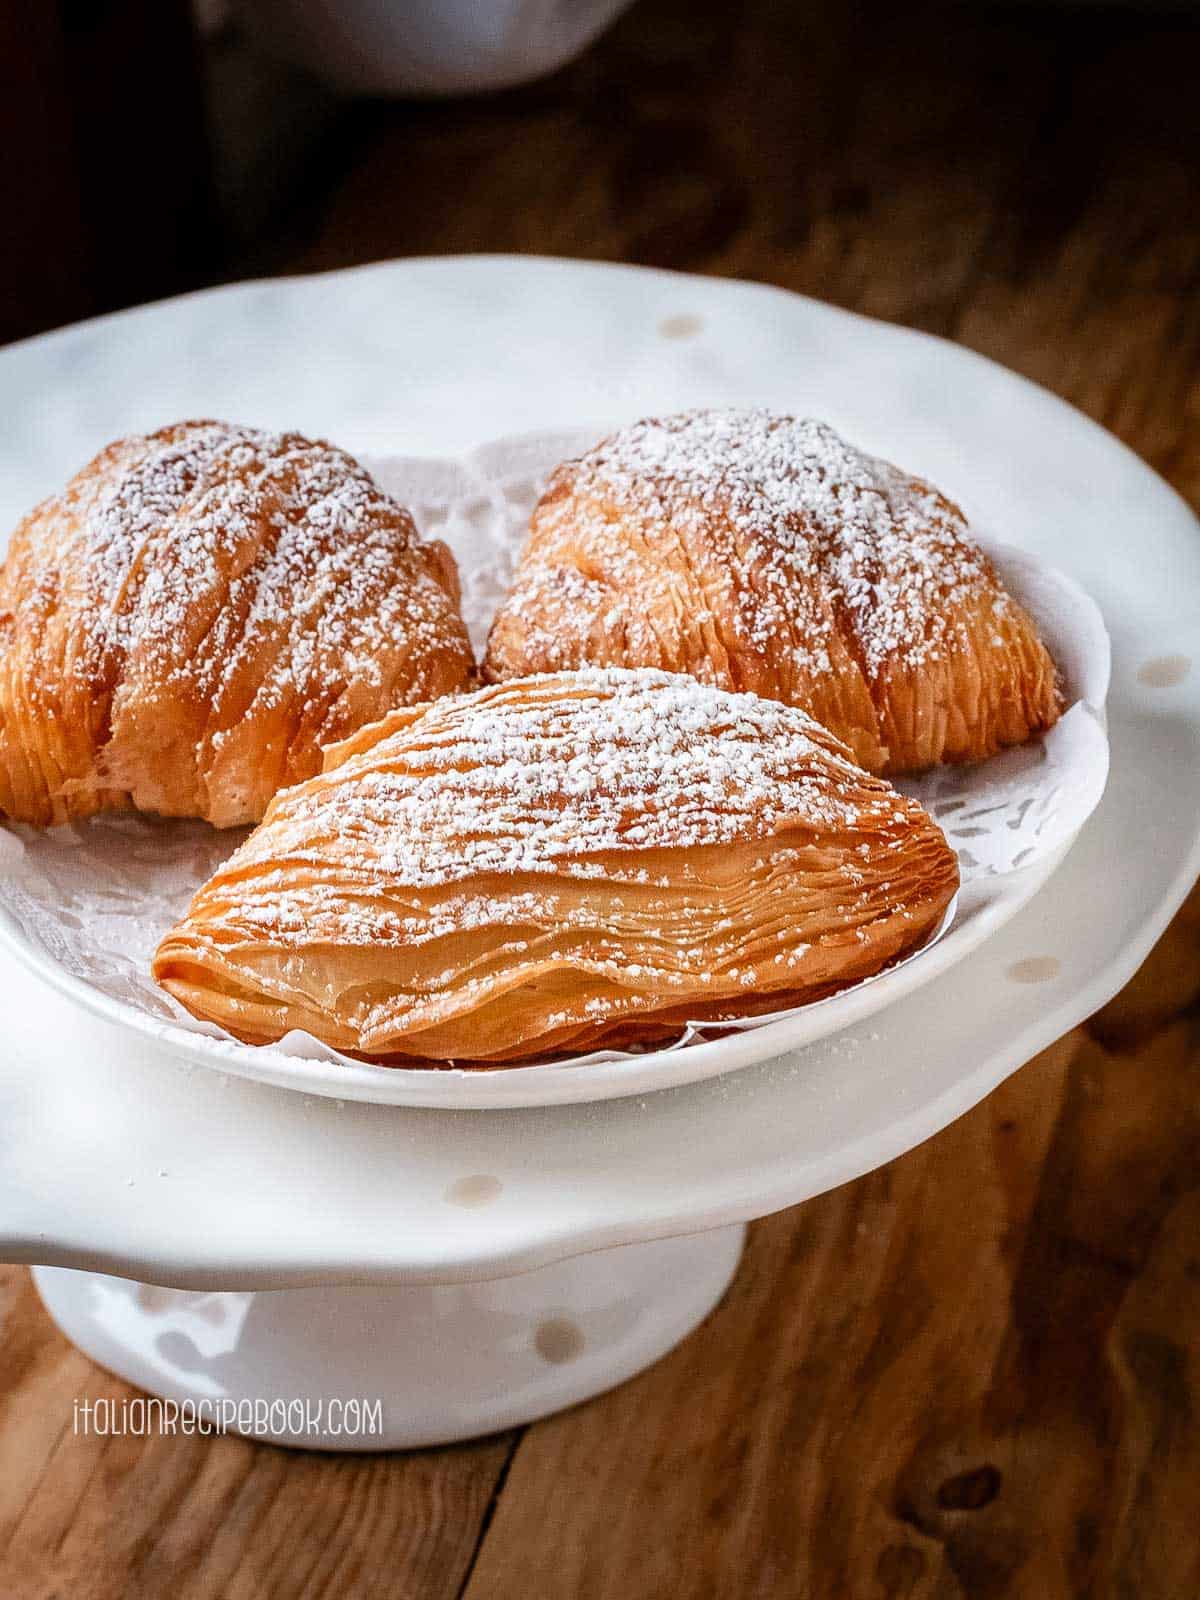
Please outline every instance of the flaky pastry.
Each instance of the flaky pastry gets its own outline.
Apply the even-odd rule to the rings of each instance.
[[[825,424],[757,411],[689,412],[630,426],[555,472],[532,516],[530,535],[510,595],[493,623],[482,674],[488,682],[589,665],[656,667],[801,706],[841,738],[869,770],[895,773],[984,758],[1052,726],[1062,710],[1056,669],[1028,614],[1004,589],[957,507],[926,483],[850,446]]]
[[[675,1038],[685,1020],[722,1020],[795,1006],[872,975],[928,938],[957,888],[956,857],[923,809],[857,766],[837,740],[797,708],[704,685],[687,676],[613,669],[539,676],[395,713],[329,752],[324,774],[276,796],[261,825],[197,894],[182,922],[161,942],[152,967],[157,981],[197,1017],[211,1019],[245,1041],[264,1044],[300,1027],[336,1048],[380,1061],[452,1061],[480,1066]]]
[[[45,825],[104,810],[132,808],[230,825],[258,820],[275,790],[320,771],[320,747],[399,706],[462,688],[474,670],[453,561],[444,545],[421,542],[410,516],[348,455],[324,443],[215,422],[190,422],[112,444],[16,528],[0,576],[0,811],[16,820]]]

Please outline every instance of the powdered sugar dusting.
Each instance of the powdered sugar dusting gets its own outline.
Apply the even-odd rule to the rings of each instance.
[[[397,556],[422,549],[412,520],[344,451],[297,436],[217,423],[196,423],[122,446],[133,456],[124,469],[84,491],[81,525],[88,585],[95,599],[86,621],[94,641],[103,651],[143,651],[146,667],[188,672],[204,695],[214,699],[239,662],[240,647],[282,631],[290,637],[287,676],[293,685],[306,685],[319,657],[336,654],[344,676],[378,686],[383,671],[378,645],[404,632],[413,659],[453,646],[462,637],[444,593],[431,575],[415,566],[412,585],[396,583]],[[221,602],[197,654],[180,661],[179,640],[193,631],[196,606],[211,594]]]
[[[541,677],[436,704],[418,720],[323,777],[277,798],[262,833],[251,838],[231,864],[232,871],[280,857],[333,869],[341,883],[372,890],[445,885],[471,877],[545,872],[647,881],[638,859],[644,851],[720,844],[770,836],[782,826],[841,834],[870,822],[885,834],[921,815],[886,784],[866,777],[803,711],[656,671],[598,670]],[[480,900],[480,915],[487,917],[490,889]]]
[[[598,602],[601,590],[629,596],[620,618],[630,650],[654,644],[655,610],[670,598],[648,595],[655,564],[646,561],[642,543],[669,549],[687,565],[701,549],[713,564],[753,580],[715,591],[713,611],[735,610],[751,645],[760,650],[792,652],[797,672],[829,672],[829,637],[849,618],[865,676],[873,682],[896,660],[911,668],[937,657],[964,601],[996,591],[987,559],[968,536],[962,512],[933,488],[847,443],[827,424],[754,410],[699,410],[625,427],[552,477],[543,515],[554,526],[556,497],[567,494],[563,532],[582,552],[603,548],[603,577],[539,558],[536,537],[507,608],[520,615],[524,626],[552,637],[584,602]],[[623,553],[612,532],[614,517],[630,519],[641,537]],[[696,613],[688,622],[702,629],[710,618]]]
[[[21,696],[42,706],[42,741],[25,740],[34,759],[3,769],[21,775],[10,813],[43,822],[125,805],[169,815],[198,815],[225,827],[259,818],[274,791],[321,770],[320,748],[393,709],[455,691],[469,682],[474,666],[451,557],[444,544],[421,541],[411,514],[341,449],[300,437],[214,422],[186,422],[112,445],[19,525],[0,573],[0,613],[10,669],[6,727],[20,726]]]

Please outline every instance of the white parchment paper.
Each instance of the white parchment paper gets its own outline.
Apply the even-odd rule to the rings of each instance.
[[[74,976],[151,1017],[210,1037],[228,1039],[224,1031],[190,1017],[150,979],[149,962],[156,944],[185,909],[193,893],[245,836],[246,830],[217,831],[200,822],[173,822],[116,814],[42,832],[14,824],[0,831],[0,902],[30,939]],[[975,528],[1013,594],[1031,611],[1063,674],[1070,708],[1047,737],[973,768],[949,767],[898,785],[931,811],[958,855],[963,883],[976,904],[998,893],[1006,875],[1034,866],[1071,839],[1100,800],[1109,767],[1103,708],[1109,677],[1109,640],[1096,605],[1071,579],[1025,552],[996,542]],[[477,653],[481,653],[492,616],[510,584],[529,516],[546,476],[556,463],[589,447],[598,435],[593,431],[547,433],[490,443],[459,461],[389,457],[366,462],[386,489],[410,507],[424,535],[444,538],[456,555],[462,579],[464,612]],[[795,1013],[783,1011],[735,1022],[690,1026],[667,1049],[676,1050],[713,1033],[761,1027]],[[276,1048],[310,1059],[346,1060],[307,1034],[291,1033]],[[915,961],[951,927],[953,905],[928,943],[906,959]],[[623,1052],[603,1051],[572,1058],[574,1065],[622,1058]],[[841,994],[814,1004],[835,1009]]]

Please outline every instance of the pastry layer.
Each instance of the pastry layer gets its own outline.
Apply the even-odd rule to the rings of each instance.
[[[483,670],[489,682],[595,664],[661,668],[801,706],[843,739],[867,769],[894,773],[987,757],[1053,725],[1061,710],[1056,668],[1026,611],[1006,593],[958,508],[929,485],[849,445],[824,423],[755,411],[693,411],[631,425],[556,471],[532,517],[530,535],[513,586],[492,627]]]
[[[675,1037],[682,1021],[729,1018],[801,1004],[875,973],[925,940],[957,888],[957,864],[940,831],[920,807],[859,768],[841,744],[800,710],[655,671],[593,670],[530,678],[395,714],[331,751],[324,774],[275,797],[261,826],[196,895],[184,920],[163,940],[153,964],[156,978],[191,1011],[254,1043],[270,1042],[299,1027],[339,1049],[386,1062],[415,1058],[479,1066]]]
[[[0,811],[15,819],[44,825],[111,808],[203,817],[222,827],[258,820],[274,791],[320,771],[320,749],[391,708],[462,688],[474,670],[453,561],[444,545],[421,542],[411,519],[350,456],[324,443],[214,422],[190,422],[113,444],[17,527],[0,574]]]

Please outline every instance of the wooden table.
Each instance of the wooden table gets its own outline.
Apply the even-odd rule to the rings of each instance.
[[[532,1597],[1126,1597],[1183,1600],[1200,1589],[1200,1062],[1194,1009],[1200,994],[1200,899],[1194,898],[1126,992],[941,1136],[881,1172],[754,1227],[745,1265],[722,1305],[682,1348],[622,1390],[547,1422],[467,1446],[387,1458],[319,1458],[229,1440],[81,1439],[72,1434],[73,1401],[128,1392],[71,1350],[42,1315],[24,1270],[0,1276],[0,1593],[5,1600],[401,1596],[528,1600]],[[497,249],[585,255],[759,278],[963,341],[1049,386],[1114,430],[1196,503],[1200,500],[1200,213],[1195,30],[1180,14],[840,6],[646,0],[586,59],[545,85],[467,105],[363,106],[347,113],[314,171],[306,243],[281,264],[303,270],[404,253]]]

